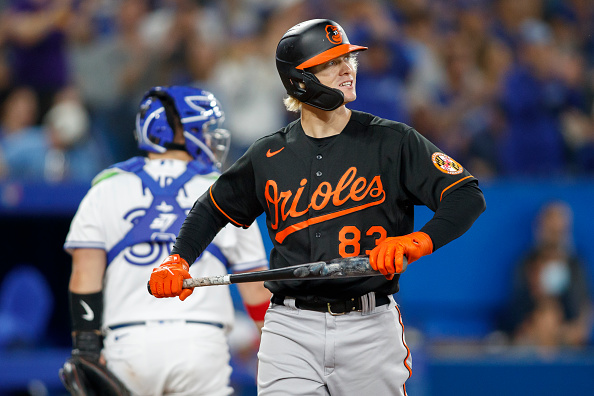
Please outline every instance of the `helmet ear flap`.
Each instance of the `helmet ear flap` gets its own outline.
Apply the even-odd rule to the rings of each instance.
[[[299,70],[291,67],[285,67],[283,71],[287,74],[282,80],[288,93],[296,99],[313,107],[327,111],[331,111],[341,106],[344,102],[344,95],[340,90],[331,88],[320,83],[319,79],[311,72]]]
[[[303,81],[305,85],[305,92],[309,93],[307,100],[302,100],[303,102],[320,109],[328,111],[334,110],[341,106],[344,102],[344,94],[340,90],[329,87],[320,83],[318,78],[311,72],[303,71]]]

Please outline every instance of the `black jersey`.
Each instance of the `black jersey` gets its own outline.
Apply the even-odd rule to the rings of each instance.
[[[235,225],[244,227],[252,223],[261,213],[265,212],[268,231],[274,245],[270,259],[270,268],[277,268],[315,261],[366,254],[387,237],[413,233],[415,205],[424,205],[435,211],[443,197],[457,188],[475,179],[459,164],[440,150],[410,126],[353,110],[350,121],[340,134],[317,145],[304,133],[299,119],[279,131],[256,141],[240,159],[213,184],[210,194],[211,203]],[[268,282],[267,287],[274,293],[307,299],[316,297],[323,300],[363,295],[371,291],[384,294],[392,294],[398,291],[398,275],[391,281],[379,276],[363,278],[281,281]]]

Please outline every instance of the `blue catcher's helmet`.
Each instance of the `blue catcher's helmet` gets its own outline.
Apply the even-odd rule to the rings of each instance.
[[[186,150],[193,158],[206,164],[213,164],[219,168],[227,155],[231,136],[227,130],[220,128],[224,120],[224,113],[218,101],[212,93],[197,88],[186,86],[171,86],[169,87],[155,87],[146,92],[141,101],[140,108],[136,118],[135,135],[140,149],[151,152],[163,153],[169,149],[179,149]],[[181,145],[174,142],[176,126],[177,122],[181,123],[185,143]]]

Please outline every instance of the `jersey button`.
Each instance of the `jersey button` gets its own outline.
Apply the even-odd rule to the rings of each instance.
[[[320,177],[321,175],[322,177],[322,172],[321,171],[317,171],[316,174],[316,176]]]
[[[316,238],[320,238],[321,237],[321,233],[319,232],[318,231],[315,235]]]
[[[322,155],[319,154],[315,157],[319,160],[321,160],[323,158]]]

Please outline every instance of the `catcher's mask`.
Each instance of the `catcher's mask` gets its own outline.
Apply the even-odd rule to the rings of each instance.
[[[207,165],[214,165],[219,168],[224,161],[229,149],[230,139],[230,133],[221,127],[225,117],[220,104],[213,94],[207,91],[187,86],[172,86],[168,87],[155,87],[146,92],[141,101],[136,120],[135,136],[141,150],[158,153],[163,153],[169,149],[180,149],[185,150],[195,159]],[[185,144],[181,145],[174,143],[177,122],[182,124]]]
[[[103,365],[96,361],[80,356],[71,356],[59,371],[59,376],[66,389],[74,396],[130,396],[130,393],[120,380]]]
[[[350,44],[346,34],[340,25],[330,19],[314,19],[295,25],[284,34],[277,47],[276,54],[276,66],[282,82],[288,94],[301,102],[323,110],[330,111],[340,107],[344,101],[344,95],[340,90],[329,87],[320,83],[313,73],[306,69],[319,65],[337,57],[356,51],[366,50],[366,47]]]

